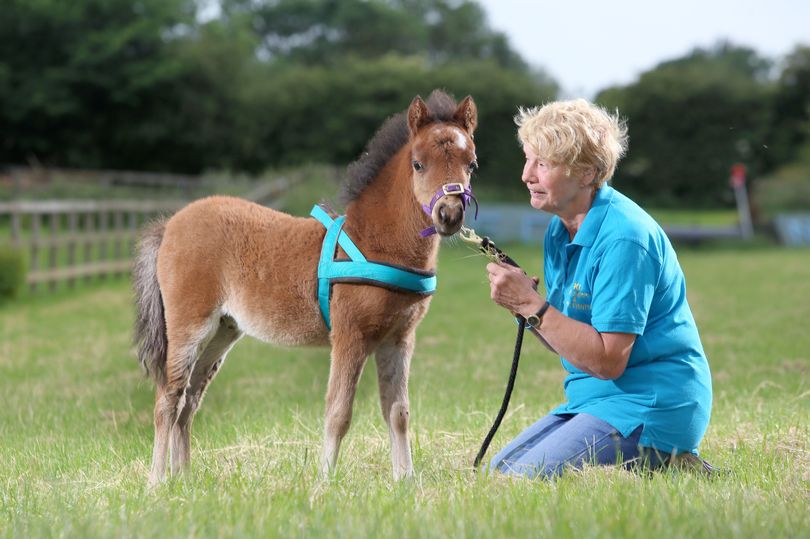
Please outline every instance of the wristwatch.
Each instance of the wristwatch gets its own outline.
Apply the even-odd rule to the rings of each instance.
[[[540,309],[536,313],[529,315],[526,319],[527,324],[538,331],[544,316],[550,305],[547,300]]]

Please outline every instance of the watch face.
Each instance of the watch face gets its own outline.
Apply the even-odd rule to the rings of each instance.
[[[527,324],[535,328],[539,325],[540,320],[537,315],[531,315],[525,320],[527,320]]]

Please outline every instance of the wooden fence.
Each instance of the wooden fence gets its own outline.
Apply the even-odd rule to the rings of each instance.
[[[158,201],[154,200],[133,201],[129,200],[49,200],[45,201],[19,201],[0,203],[0,224],[7,220],[10,227],[10,244],[27,252],[28,269],[27,282],[34,291],[42,284],[53,290],[63,281],[71,288],[78,279],[103,279],[111,275],[121,275],[129,272],[139,231],[144,224],[158,216],[172,213],[189,202],[185,200]],[[261,183],[243,197],[274,208],[280,204],[291,183],[285,177]],[[0,238],[0,244],[5,243],[7,238]]]
[[[109,275],[128,273],[139,228],[148,221],[161,214],[168,214],[179,208],[184,203],[179,201],[19,201],[0,204],[0,216],[8,215],[10,227],[10,244],[27,251],[28,269],[27,281],[33,290],[45,283],[53,291],[59,281],[66,281],[71,288],[78,279],[104,278]]]

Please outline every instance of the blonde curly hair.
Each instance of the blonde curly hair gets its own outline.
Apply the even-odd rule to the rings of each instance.
[[[618,162],[627,150],[628,139],[626,122],[618,116],[618,112],[611,114],[603,108],[584,99],[550,102],[541,107],[519,108],[519,112],[514,119],[518,127],[518,138],[521,144],[528,144],[539,157],[557,165],[567,166],[567,176],[574,172],[581,173],[592,167],[595,169],[594,187],[599,188],[613,176]]]

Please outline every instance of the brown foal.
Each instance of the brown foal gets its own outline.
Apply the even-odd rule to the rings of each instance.
[[[413,470],[407,432],[409,423],[408,376],[417,326],[428,310],[431,297],[362,283],[334,283],[331,298],[331,331],[327,328],[318,306],[318,265],[325,228],[318,220],[291,216],[241,199],[217,196],[194,201],[167,220],[152,224],[141,237],[133,276],[137,304],[136,339],[140,361],[157,385],[154,413],[155,435],[150,485],[164,480],[169,452],[172,475],[189,464],[191,423],[209,384],[221,367],[229,350],[243,334],[281,345],[331,345],[331,363],[326,400],[322,471],[327,474],[336,464],[340,444],[350,425],[355,390],[367,357],[375,355],[382,411],[390,433],[394,479],[410,476]],[[449,96],[437,91],[425,102],[417,96],[406,111],[390,118],[372,139],[362,157],[349,167],[342,195],[347,208],[344,229],[368,260],[426,271],[435,269],[440,236],[454,235],[463,224],[465,200],[455,193],[443,194],[442,185],[460,183],[467,190],[476,161],[472,136],[477,124],[477,109],[469,95],[457,105]],[[420,231],[432,225],[439,235],[420,236]],[[338,247],[337,259],[346,257]]]

